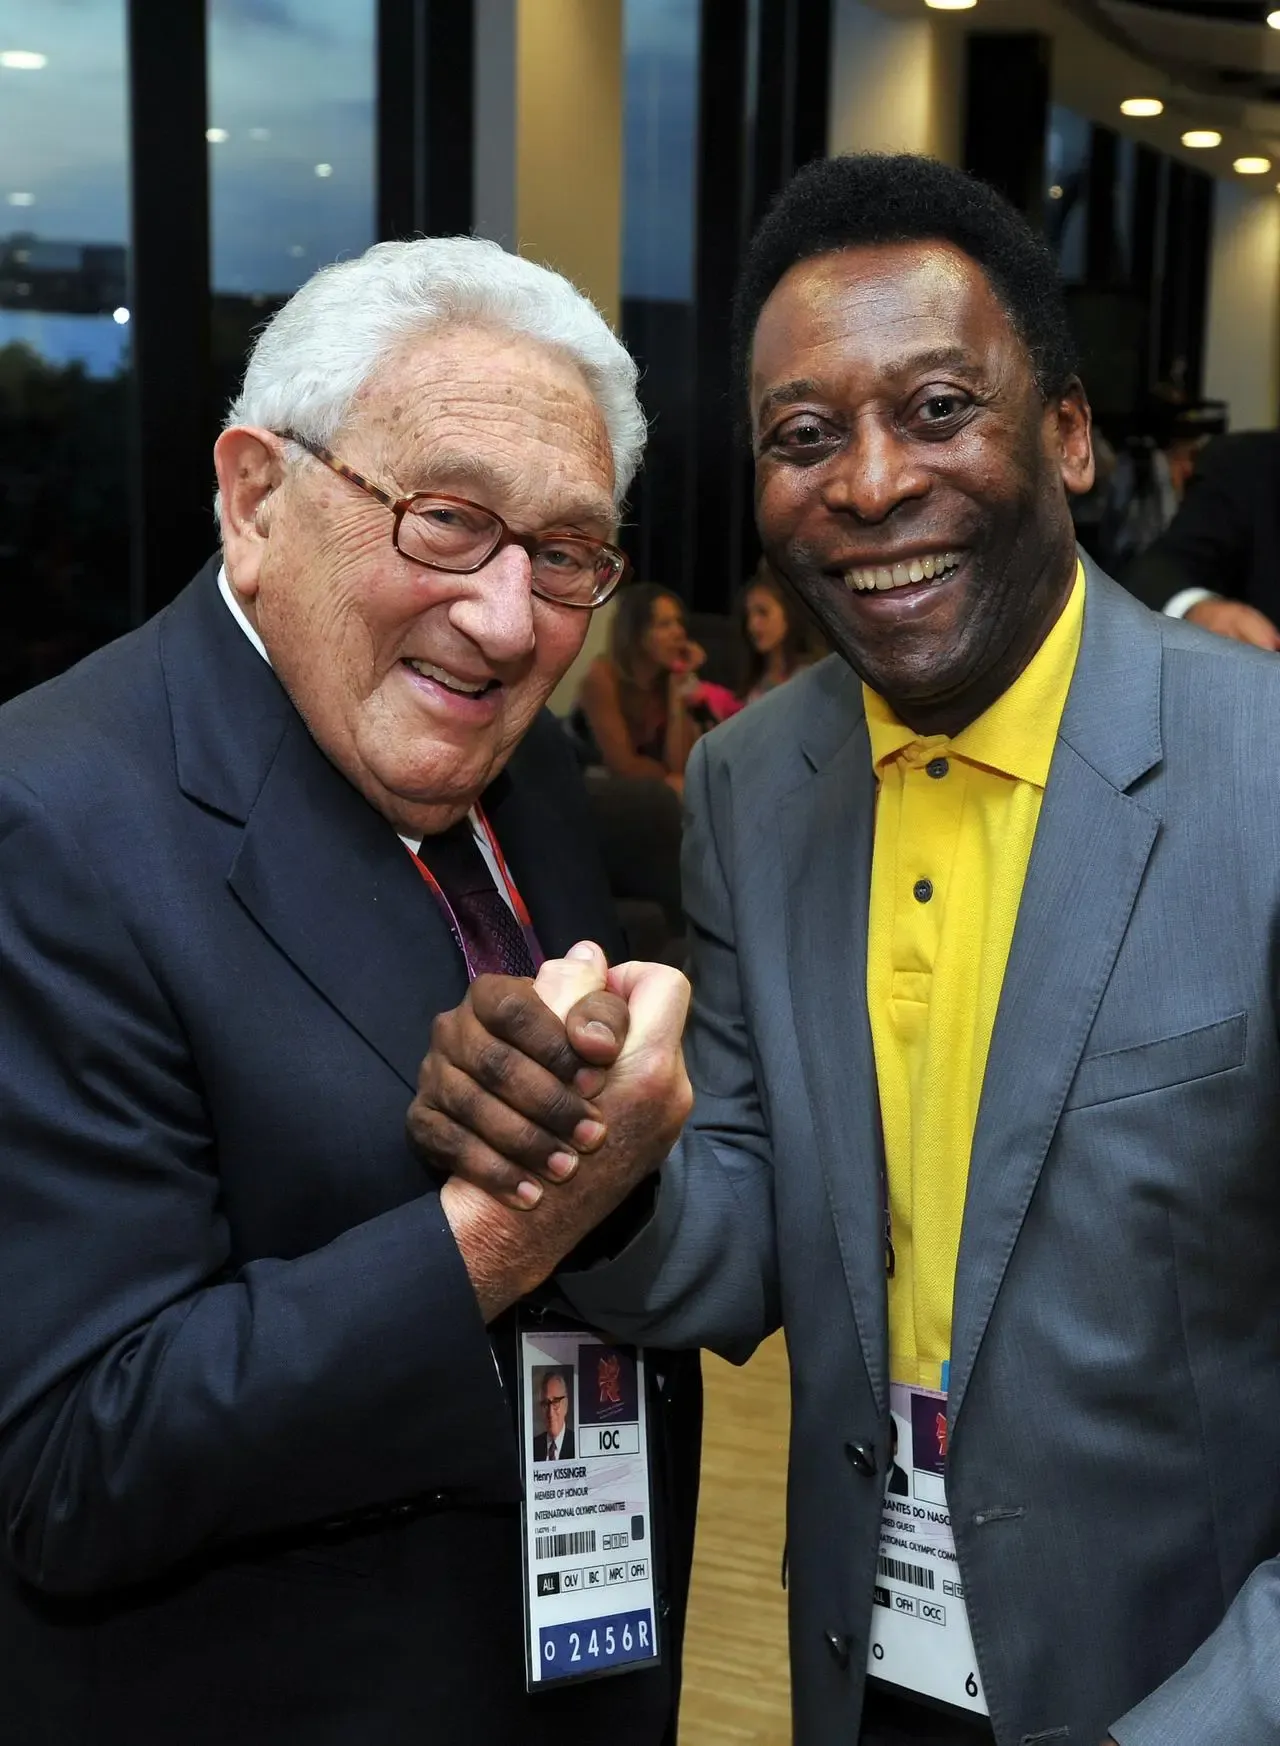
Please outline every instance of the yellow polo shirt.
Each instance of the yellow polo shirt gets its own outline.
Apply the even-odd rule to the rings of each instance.
[[[887,1285],[892,1380],[937,1389],[950,1351],[954,1284],[973,1137],[992,1031],[1050,763],[1079,648],[1086,590],[1080,568],[1069,601],[1035,656],[1007,692],[958,735],[921,737],[897,720],[884,700],[864,686],[864,699],[878,789],[869,910],[867,994],[882,1116],[895,1269]]]

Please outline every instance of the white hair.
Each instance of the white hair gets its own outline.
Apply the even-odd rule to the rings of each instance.
[[[451,237],[382,242],[357,258],[322,268],[292,296],[260,333],[250,355],[241,391],[229,410],[224,426],[252,425],[328,446],[343,426],[355,397],[389,353],[412,336],[448,325],[483,324],[535,340],[568,356],[580,369],[605,421],[613,453],[615,503],[620,504],[640,462],[646,435],[645,419],[636,394],[637,365],[592,303],[564,277],[481,238]]]

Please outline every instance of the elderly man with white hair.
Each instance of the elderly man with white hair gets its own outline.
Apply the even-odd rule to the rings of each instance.
[[[440,1187],[408,1146],[404,1117],[436,1014],[485,997],[487,972],[529,973],[585,935],[620,949],[568,745],[542,707],[627,567],[613,540],[644,436],[632,362],[591,305],[558,276],[476,240],[389,242],[315,276],[265,329],[216,450],[222,552],[158,618],[0,713],[0,1734],[2,1746],[502,1746],[506,1741],[655,1746],[670,1738],[696,1460],[696,1384],[682,1360],[650,1366],[662,1666],[527,1693],[512,1310],[626,1198],[671,1136],[627,1173],[557,1160],[568,1187],[521,1223],[458,1183]],[[680,999],[669,991],[629,1070],[678,1105]],[[599,1140],[589,1120],[574,1138],[578,1152]]]

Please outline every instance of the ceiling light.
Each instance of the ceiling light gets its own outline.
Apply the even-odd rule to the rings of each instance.
[[[1209,149],[1219,146],[1222,142],[1222,136],[1219,131],[1208,129],[1185,131],[1181,137],[1182,146],[1194,149]]]
[[[122,306],[116,308],[113,312],[113,319],[116,324],[122,326],[127,324],[130,320],[130,312],[128,308]]]
[[[7,197],[8,204],[15,207],[29,207],[35,204],[35,195],[29,192],[11,192]]]
[[[229,138],[228,131],[219,127],[211,127],[206,130],[205,138],[211,144],[225,143]]]
[[[333,174],[333,166],[328,163],[317,163],[314,168],[314,173],[318,178],[325,179],[330,178]]]
[[[1151,97],[1135,97],[1126,99],[1120,103],[1120,110],[1124,115],[1135,118],[1150,118],[1160,116],[1163,112],[1164,106],[1162,100]]]
[[[254,127],[249,130],[250,138],[255,141],[269,141],[271,137],[270,129],[263,127]]]
[[[1272,11],[1267,15],[1266,20],[1267,25],[1273,29],[1280,30],[1280,11]]]
[[[1059,183],[1049,186],[1048,195],[1051,200],[1061,200],[1064,195],[1064,189]]]
[[[976,0],[925,0],[926,5],[932,9],[941,10],[965,10],[970,9],[976,4]]]
[[[18,50],[0,51],[0,66],[14,70],[42,70],[47,64],[47,56],[38,52]]]
[[[1234,160],[1233,167],[1238,174],[1245,175],[1257,175],[1266,174],[1271,168],[1271,161],[1267,158],[1261,156],[1245,155]]]

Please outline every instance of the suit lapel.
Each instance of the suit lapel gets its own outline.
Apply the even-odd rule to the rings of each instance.
[[[260,791],[229,874],[229,885],[262,928],[309,981],[413,1089],[435,1015],[460,1003],[467,991],[466,972],[447,923],[395,831],[325,759],[295,714]]]
[[[865,1363],[878,1406],[887,1411],[887,1327],[883,1235],[883,1154],[873,1049],[866,1004],[866,941],[874,812],[874,783],[868,738],[857,682],[849,670],[832,663],[827,713],[806,736],[805,756],[816,766],[814,775],[782,803],[778,827],[785,849],[788,883],[785,906],[792,1001],[804,1078],[826,1188]]]
[[[218,595],[216,559],[162,616],[161,651],[173,723],[178,784],[190,799],[243,825],[243,834],[227,875],[232,891],[281,951],[412,1089],[429,1040],[432,1017],[463,999],[466,975],[450,931],[392,826],[372,808],[319,751],[274,673],[251,646]]]
[[[996,1019],[975,1133],[955,1287],[949,1410],[954,1424],[1007,1266],[1125,932],[1159,826],[1158,816],[1125,791],[1160,758],[1159,705],[1161,646],[1157,621],[1090,565],[1081,649],[1046,790]]]

